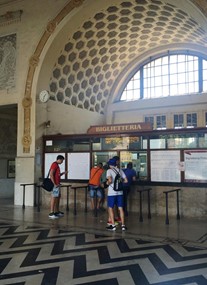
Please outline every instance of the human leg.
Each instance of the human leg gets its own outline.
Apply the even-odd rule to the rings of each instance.
[[[96,202],[97,206],[96,204],[97,209],[100,209],[101,205],[101,202],[103,198],[103,193],[101,188],[98,188],[96,191],[96,196],[97,202],[96,200],[97,204]]]
[[[117,197],[113,196],[108,196],[107,201],[108,211],[108,215],[111,222],[111,224],[106,227],[106,229],[111,230],[116,230],[116,227],[114,219],[114,211],[113,207],[114,209],[115,199]]]
[[[101,210],[104,210],[105,211],[104,205],[105,201],[105,189],[104,188],[100,188],[101,194],[102,194],[99,205]]]
[[[58,218],[57,211],[57,210],[59,206],[59,201],[60,191],[59,187],[54,187],[51,193],[51,197],[50,210],[49,218],[55,219],[53,218]]]
[[[59,217],[63,217],[64,216],[64,212],[60,211],[59,207],[60,203],[61,193],[59,190],[59,197],[57,197],[56,205],[55,210],[55,214],[59,216]]]
[[[123,195],[118,195],[117,198],[117,204],[119,211],[121,222],[121,227],[123,231],[127,229],[125,225],[125,217],[123,208],[124,204],[124,199]]]
[[[58,215],[56,215],[56,210],[55,212],[57,200],[59,198],[51,196],[50,210],[49,217],[49,218],[53,219],[58,218]]]
[[[127,208],[128,204],[128,194],[130,190],[131,189],[127,186],[128,187],[124,187],[123,194],[124,203],[123,208],[125,216],[128,216],[128,206]]]
[[[124,212],[122,207],[117,208],[119,209],[120,217],[122,226],[123,225],[125,225],[125,219]]]
[[[90,193],[91,208],[91,210],[94,210],[95,209],[95,205],[94,201],[95,193],[94,187],[90,185],[89,187]]]

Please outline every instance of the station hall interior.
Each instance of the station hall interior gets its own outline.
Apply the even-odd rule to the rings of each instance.
[[[111,285],[142,284],[164,285],[193,284],[207,285],[207,187],[207,131],[207,4],[206,0],[58,0],[0,0],[0,214],[0,284],[31,284],[40,285],[82,284]],[[131,160],[137,173],[137,179],[128,198],[127,232],[123,233],[119,225],[114,233],[106,231],[107,210],[96,214],[90,209],[89,193],[86,189],[91,168],[100,162],[106,163],[114,155],[120,156],[123,168]],[[59,153],[66,157],[61,169],[70,171],[62,179],[63,188],[61,201],[64,217],[51,221],[48,217],[50,205],[50,195],[38,185],[47,174],[50,163],[55,160]],[[168,200],[169,224],[166,224],[166,191],[169,191]],[[179,220],[177,214],[176,189],[179,189]],[[150,187],[151,219],[149,216],[148,191]],[[78,187],[76,195],[73,187]],[[139,221],[142,213],[144,221]],[[28,184],[24,193],[24,184]],[[73,211],[77,205],[77,214]],[[87,195],[87,206],[84,200]]]

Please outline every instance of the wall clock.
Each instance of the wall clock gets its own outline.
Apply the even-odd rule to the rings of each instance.
[[[44,103],[45,103],[49,100],[50,96],[48,91],[46,90],[42,90],[39,94],[39,100]]]

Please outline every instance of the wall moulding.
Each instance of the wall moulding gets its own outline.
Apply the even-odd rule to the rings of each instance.
[[[0,26],[3,26],[19,22],[21,21],[21,17],[23,12],[23,10],[18,10],[16,11],[9,11],[2,15],[0,15]]]
[[[40,56],[48,40],[51,35],[55,30],[57,26],[73,9],[82,5],[85,0],[71,0],[60,12],[52,21],[48,22],[47,27],[46,25],[45,31],[36,48],[35,52],[31,58],[29,64],[29,68],[27,76],[25,91],[23,101],[22,99],[22,104],[24,111],[24,133],[22,139],[23,153],[30,153],[30,145],[31,147],[32,139],[30,134],[31,128],[31,109],[32,103],[31,96],[32,84],[35,71],[39,61]]]
[[[191,0],[202,12],[206,17],[207,15],[207,2],[204,0]]]

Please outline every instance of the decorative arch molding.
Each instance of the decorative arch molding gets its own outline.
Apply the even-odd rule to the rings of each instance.
[[[85,0],[70,0],[69,2],[60,12],[54,19],[47,24],[45,31],[39,42],[33,55],[30,59],[26,82],[25,86],[25,90],[24,97],[22,101],[23,111],[24,109],[23,135],[22,139],[23,153],[30,153],[30,147],[32,142],[31,131],[31,110],[32,102],[31,93],[32,87],[35,71],[37,67],[39,62],[40,56],[47,42],[50,37],[54,32],[57,26],[73,9],[82,5]],[[204,13],[207,17],[207,5],[204,1],[200,0],[190,0]]]
[[[196,6],[198,7],[205,16],[207,16],[207,2],[203,0],[191,0],[195,5]]]
[[[29,67],[26,81],[24,97],[22,101],[22,105],[24,110],[24,122],[22,142],[23,148],[23,153],[29,153],[30,151],[30,147],[32,140],[31,133],[30,135],[31,127],[31,111],[32,101],[31,94],[32,86],[34,75],[37,65],[38,65],[40,56],[44,48],[44,47],[52,33],[54,32],[57,26],[73,9],[82,5],[85,0],[71,0],[60,12],[54,19],[47,24],[45,31],[37,46],[35,51],[29,62]]]

